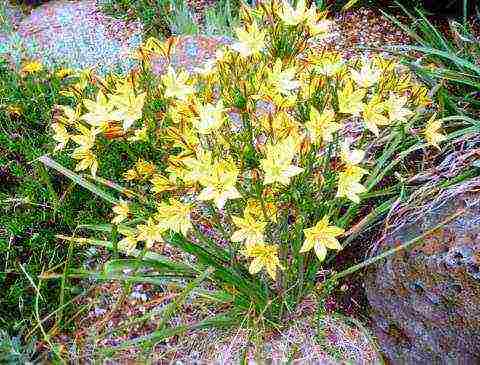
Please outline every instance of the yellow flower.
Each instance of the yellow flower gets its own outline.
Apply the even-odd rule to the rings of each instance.
[[[313,143],[316,144],[321,142],[322,140],[326,142],[331,142],[333,139],[333,134],[337,131],[341,129],[341,124],[334,122],[335,118],[335,112],[331,109],[325,109],[321,114],[317,109],[312,106],[310,109],[310,118],[305,125],[310,134]]]
[[[274,280],[276,279],[277,268],[283,269],[278,257],[278,246],[262,243],[257,243],[255,244],[247,245],[245,250],[243,250],[243,254],[248,257],[253,259],[249,267],[249,272],[253,275],[259,272],[264,268],[265,268],[270,277]]]
[[[287,136],[298,134],[299,129],[300,125],[295,119],[284,110],[280,110],[273,115],[267,114],[263,115],[260,119],[260,123],[265,130],[273,132],[273,136],[277,139],[283,139],[289,137]]]
[[[298,1],[295,9],[291,6],[289,2],[285,0],[283,0],[283,5],[281,10],[278,15],[282,19],[285,24],[292,26],[298,25],[298,24],[303,22],[303,21],[307,20],[309,14],[308,14],[304,0],[300,0]]]
[[[265,173],[264,185],[268,185],[277,182],[284,185],[288,185],[292,177],[297,175],[303,171],[303,168],[291,164],[296,151],[296,142],[292,137],[288,137],[281,142],[276,144],[268,144],[266,147],[266,158],[261,160],[260,164]]]
[[[264,220],[265,218],[264,212],[262,206],[261,201],[257,200],[258,199],[249,198],[246,205],[244,213],[245,216],[249,215],[253,217],[258,220]],[[264,201],[264,207],[266,211],[267,219],[271,220],[271,221],[276,223],[277,219],[276,218],[277,209],[275,203],[271,201]]]
[[[182,100],[186,100],[188,96],[194,94],[194,88],[187,83],[189,78],[188,74],[184,71],[182,71],[177,74],[172,67],[169,67],[168,71],[162,78],[163,85],[165,86],[165,98],[176,98]]]
[[[59,117],[59,121],[64,124],[72,124],[76,123],[79,119],[80,118],[80,114],[81,106],[79,105],[74,109],[68,106],[60,105],[58,105],[59,110],[61,110],[63,114]]]
[[[133,142],[142,141],[140,142],[145,142],[148,140],[148,136],[147,132],[148,132],[147,126],[145,126],[143,127],[134,131],[134,135],[127,138],[128,141]]]
[[[62,79],[73,74],[73,70],[68,68],[61,68],[55,72],[55,75],[60,79]]]
[[[139,177],[135,169],[128,169],[123,175],[124,179],[128,181],[131,181],[136,179],[139,178]]]
[[[203,134],[207,134],[220,128],[224,121],[224,108],[221,100],[215,105],[208,103],[204,105],[199,105],[198,108],[199,117],[195,125],[199,133]]]
[[[20,117],[23,113],[23,112],[22,108],[16,105],[9,105],[6,107],[6,111],[10,117],[11,118],[16,118]]]
[[[375,67],[372,63],[368,61],[364,61],[361,69],[358,71],[354,69],[351,70],[351,78],[362,88],[368,88],[372,86],[379,81],[381,75],[381,71]]]
[[[27,62],[22,68],[21,71],[22,73],[31,74],[39,72],[43,69],[43,66],[41,62],[35,60]]]
[[[115,217],[110,221],[114,224],[119,224],[125,220],[127,219],[130,214],[128,203],[122,200],[119,204],[115,205],[114,205],[112,209],[115,214]]]
[[[152,179],[149,181],[153,184],[152,190],[155,194],[159,194],[166,191],[173,190],[175,189],[175,185],[167,178],[161,175],[154,175]]]
[[[442,125],[440,121],[436,120],[436,114],[434,114],[429,120],[426,124],[425,131],[424,130],[425,137],[428,143],[429,144],[439,149],[440,149],[439,143],[444,141],[448,138],[443,134],[441,132]]]
[[[71,139],[75,142],[80,145],[81,148],[88,149],[92,148],[95,144],[96,136],[99,132],[99,130],[95,128],[90,129],[82,124],[78,123],[76,127],[77,129],[81,134],[73,135],[72,134]]]
[[[68,143],[71,137],[64,126],[62,124],[58,123],[52,123],[52,128],[55,134],[53,135],[54,141],[55,139],[58,143],[56,147],[55,146],[55,151],[63,150]]]
[[[357,204],[361,201],[358,195],[366,191],[365,187],[359,182],[367,172],[366,170],[356,165],[361,163],[365,156],[365,151],[357,149],[350,150],[349,146],[345,143],[341,149],[340,157],[345,164],[345,170],[339,173],[337,197],[346,197]]]
[[[379,130],[378,126],[384,126],[389,124],[390,120],[384,115],[385,111],[385,103],[381,102],[378,96],[374,96],[367,104],[365,104],[362,112],[362,116],[365,124],[368,130],[369,130],[378,137],[379,135]]]
[[[75,171],[81,171],[90,168],[92,176],[96,176],[96,173],[98,169],[98,162],[95,155],[93,153],[89,148],[81,147],[77,147],[72,154],[72,158],[76,159],[81,161],[75,166]]]
[[[304,230],[305,236],[305,240],[300,250],[300,253],[304,253],[309,251],[313,248],[318,259],[322,261],[326,258],[327,248],[337,250],[341,250],[342,248],[336,237],[343,234],[344,230],[338,227],[329,225],[329,221],[328,217],[324,217],[313,227]]]
[[[338,100],[339,112],[345,114],[351,114],[357,116],[362,111],[364,107],[363,98],[365,97],[366,91],[365,89],[359,89],[354,91],[353,83],[349,81],[342,90],[339,91],[338,96]]]
[[[140,176],[144,179],[147,179],[153,175],[156,169],[156,165],[151,162],[146,161],[142,159],[140,159],[136,162],[135,167],[137,172],[139,176]]]
[[[243,242],[248,245],[249,244],[260,243],[264,241],[264,232],[265,228],[268,223],[258,219],[244,212],[244,218],[233,216],[232,215],[232,219],[234,223],[239,229],[232,234],[231,240],[234,242]]]
[[[265,46],[265,39],[266,31],[264,30],[260,31],[257,25],[254,21],[251,26],[246,29],[238,28],[236,30],[236,34],[239,41],[234,43],[231,46],[232,49],[240,53],[241,56],[245,58],[250,56],[259,54]]]
[[[83,104],[88,111],[87,113],[81,116],[81,119],[84,120],[91,125],[104,129],[108,126],[108,121],[114,120],[114,116],[112,114],[113,106],[108,100],[101,90],[99,91],[96,97],[96,101],[95,102],[88,99],[83,99]]]
[[[404,107],[408,101],[407,96],[400,97],[394,93],[390,93],[389,98],[385,103],[385,107],[391,122],[396,121],[402,122],[406,122],[407,120],[406,118],[415,113]]]
[[[138,242],[138,240],[136,236],[132,234],[129,234],[121,239],[118,243],[119,248],[124,250],[128,253],[129,253],[135,249]]]
[[[242,198],[235,186],[238,174],[238,170],[234,163],[226,160],[222,160],[213,165],[213,169],[208,177],[201,182],[205,187],[200,193],[198,197],[199,200],[213,200],[218,208],[222,210],[227,200]]]
[[[209,180],[211,172],[213,169],[213,164],[212,159],[211,152],[207,150],[199,149],[196,153],[196,158],[191,157],[186,159],[184,162],[185,167],[188,170],[184,177],[184,181],[188,183],[199,183],[205,186],[209,184]]]
[[[431,104],[432,102],[431,98],[430,98],[428,89],[426,87],[419,85],[412,85],[411,89],[412,99],[413,103],[417,106],[425,107]]]
[[[349,165],[351,166],[347,166],[346,170],[339,173],[338,189],[336,197],[345,197],[354,202],[358,204],[360,203],[360,199],[359,194],[360,194],[366,191],[366,188],[359,182],[363,176],[367,171],[357,166]]]
[[[332,77],[338,74],[343,71],[345,64],[340,54],[333,52],[323,52],[319,54],[317,53],[310,54],[309,60],[314,66],[314,70],[323,75],[328,77]]]
[[[190,219],[190,215],[192,208],[190,204],[184,204],[179,201],[175,199],[171,198],[168,203],[162,203],[157,206],[157,213],[155,214],[155,218],[160,226],[166,230],[169,229],[182,234],[186,236],[188,232],[193,226]]]
[[[268,72],[268,82],[274,89],[277,92],[284,95],[288,95],[292,91],[300,86],[300,82],[295,79],[295,75],[296,71],[295,66],[282,71],[282,61],[278,58],[272,70]]]
[[[123,129],[126,130],[132,126],[134,122],[142,118],[143,112],[143,108],[146,96],[146,92],[138,95],[136,97],[132,89],[131,92],[126,93],[118,95],[112,95],[111,100],[112,105],[113,105],[117,108],[112,114],[113,119],[119,121],[123,121]]]
[[[152,218],[148,219],[147,224],[137,225],[136,228],[138,232],[138,236],[137,237],[138,241],[144,241],[146,245],[146,248],[151,248],[155,242],[164,242],[162,236],[166,229],[157,224]]]

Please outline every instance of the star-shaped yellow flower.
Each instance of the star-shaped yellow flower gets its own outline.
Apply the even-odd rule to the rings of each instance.
[[[381,71],[374,66],[370,61],[364,61],[361,69],[358,72],[355,68],[351,70],[351,76],[354,81],[358,85],[362,88],[368,88],[376,84],[379,80],[381,75]]]
[[[110,221],[114,224],[119,224],[125,220],[127,219],[130,214],[128,203],[122,200],[119,204],[115,205],[114,205],[112,209],[115,214],[115,217]]]
[[[241,198],[241,196],[236,187],[235,187],[238,175],[238,169],[234,163],[230,161],[222,160],[215,164],[208,178],[207,178],[200,182],[205,185],[204,189],[199,193],[198,200],[213,200],[218,208],[218,209],[222,209],[228,200]]]
[[[380,132],[378,126],[384,126],[389,124],[390,120],[385,115],[385,105],[378,96],[373,96],[369,102],[365,104],[362,113],[362,115],[366,128],[378,137]]]
[[[428,143],[433,146],[439,149],[440,149],[439,143],[445,141],[447,137],[443,134],[441,132],[442,125],[440,121],[436,120],[436,114],[434,114],[429,120],[426,124],[425,131],[424,130],[425,137]]]
[[[21,72],[28,74],[31,74],[39,72],[43,69],[43,66],[41,62],[35,60],[27,62],[23,67],[22,66]]]
[[[269,276],[274,280],[276,279],[277,268],[283,269],[278,257],[278,246],[262,243],[257,243],[248,245],[247,246],[243,253],[246,256],[253,259],[249,267],[249,271],[251,275],[258,273],[264,268],[265,268]]]
[[[357,204],[361,201],[358,195],[366,191],[365,187],[359,182],[367,172],[366,170],[356,165],[361,163],[365,156],[365,151],[357,149],[350,149],[349,145],[346,142],[341,148],[340,158],[345,165],[345,169],[339,173],[337,197],[346,197]]]
[[[282,61],[278,58],[273,68],[268,74],[268,82],[275,91],[283,95],[289,95],[291,91],[292,91],[300,87],[300,82],[295,79],[296,70],[295,67],[291,67],[282,71]]]
[[[305,236],[305,240],[303,245],[300,250],[300,253],[304,253],[309,251],[313,248],[319,260],[323,262],[326,257],[327,253],[327,248],[335,250],[341,250],[342,247],[336,237],[344,233],[343,229],[335,226],[329,225],[329,221],[328,217],[324,217],[313,227],[304,230]]]
[[[162,78],[163,85],[165,86],[165,98],[176,98],[182,100],[186,100],[188,96],[192,95],[194,92],[194,88],[188,83],[189,75],[184,71],[182,71],[177,74],[172,67],[169,67],[168,71]]]
[[[146,245],[146,248],[151,248],[156,241],[160,243],[164,242],[162,235],[166,229],[158,224],[150,217],[146,224],[137,225],[136,228],[138,232],[137,241],[144,241]]]
[[[244,242],[247,244],[252,244],[264,241],[264,232],[265,228],[268,223],[258,219],[248,214],[244,213],[244,218],[233,216],[232,215],[232,219],[234,223],[239,229],[232,234],[231,240],[234,242]]]
[[[208,134],[220,128],[225,120],[224,113],[225,110],[223,106],[223,102],[221,100],[215,105],[208,103],[198,106],[198,119],[195,125],[199,133],[204,134]]]
[[[333,134],[337,131],[341,129],[341,124],[334,122],[335,118],[335,114],[333,110],[327,108],[321,114],[317,109],[312,106],[310,110],[310,118],[305,125],[309,133],[314,144],[320,143],[322,141],[327,142],[331,142],[333,139]]]
[[[385,103],[386,110],[388,114],[390,121],[406,122],[408,117],[414,113],[404,106],[408,103],[408,99],[406,96],[400,97],[394,93],[390,93],[389,98]]]
[[[88,99],[83,99],[83,104],[88,111],[87,113],[81,116],[81,119],[93,126],[102,128],[106,128],[108,124],[108,121],[114,120],[112,113],[113,109],[113,105],[109,102],[107,98],[102,91],[99,91],[96,97],[96,102]]]
[[[165,229],[169,229],[182,234],[186,236],[189,230],[193,227],[190,218],[190,214],[192,209],[191,205],[183,203],[175,199],[171,198],[168,203],[163,203],[159,204],[157,208],[157,212],[155,218],[161,227]]]
[[[247,29],[239,28],[236,29],[236,34],[239,41],[234,43],[231,46],[232,49],[240,53],[241,56],[245,58],[250,56],[259,54],[265,46],[265,38],[266,34],[265,30],[260,31],[255,21]]]
[[[132,88],[131,92],[119,95],[112,95],[111,99],[111,103],[115,106],[116,110],[112,114],[114,120],[121,121],[123,122],[123,129],[126,130],[132,126],[134,122],[142,118],[143,112],[143,108],[145,101],[146,93],[142,93],[138,95],[135,95]]]
[[[286,24],[292,26],[298,25],[307,19],[309,15],[304,0],[298,0],[295,10],[289,2],[284,0],[282,8],[278,15],[282,20]]]
[[[54,123],[51,125],[54,132],[53,138],[58,142],[57,146],[55,147],[55,151],[63,150],[65,148],[69,141],[71,137],[67,130],[66,130],[65,126],[59,123]]]
[[[339,172],[338,190],[336,196],[339,197],[345,197],[354,202],[354,203],[360,204],[360,199],[359,194],[365,193],[366,189],[359,181],[363,178],[362,177],[368,172],[360,167],[351,165],[346,167],[345,171]]]
[[[266,147],[266,158],[262,159],[260,163],[261,168],[264,170],[265,174],[264,184],[267,185],[277,182],[283,185],[288,185],[292,177],[297,175],[303,171],[303,168],[291,164],[296,151],[296,141],[291,137],[289,137],[276,144],[268,144]]]
[[[354,90],[353,82],[348,81],[343,89],[339,91],[338,96],[338,100],[339,112],[345,114],[351,114],[357,116],[363,110],[364,106],[363,100],[366,94],[366,89],[360,89]]]
[[[98,169],[98,162],[94,153],[88,148],[82,147],[77,147],[72,154],[72,158],[80,161],[75,167],[75,171],[80,171],[85,170],[90,168],[91,174],[92,176],[96,176],[96,173]]]

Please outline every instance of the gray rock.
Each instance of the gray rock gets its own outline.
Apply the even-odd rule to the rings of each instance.
[[[371,269],[366,278],[365,285],[367,297],[371,307],[371,315],[375,331],[385,356],[393,363],[408,364],[480,364],[480,192],[480,178],[446,191],[433,200],[425,200],[412,209],[411,202],[405,207],[397,209],[388,226],[387,232],[375,251],[374,255],[401,244],[421,235],[435,227],[459,211],[460,215],[408,249],[388,258]]]
[[[142,25],[137,22],[127,22],[104,15],[97,6],[95,0],[87,0],[71,1],[59,0],[46,3],[33,9],[29,15],[16,21],[9,34],[4,32],[2,45],[0,47],[0,57],[5,56],[18,66],[21,60],[27,58],[33,58],[41,60],[47,67],[64,66],[75,69],[83,69],[92,67],[101,73],[114,72],[125,73],[135,65],[129,54],[142,43]],[[8,10],[10,14],[15,10]],[[14,18],[12,14],[9,19]]]

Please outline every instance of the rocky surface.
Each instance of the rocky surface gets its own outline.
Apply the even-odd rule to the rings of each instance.
[[[185,35],[187,36],[177,36],[174,51],[171,56],[170,65],[175,69],[183,69],[192,72],[197,68],[201,68],[207,61],[215,59],[215,54],[221,47],[231,43],[230,39],[226,37],[219,37],[199,35],[193,36]],[[160,56],[152,59],[151,62],[153,72],[158,75],[164,74],[169,64],[165,58]]]
[[[433,199],[428,196],[417,208],[412,202],[398,209],[389,222],[387,232],[374,254],[399,245],[419,236],[437,226],[459,211],[459,216],[427,236],[410,249],[391,256],[374,268],[367,277],[365,284],[367,296],[372,309],[372,318],[381,347],[386,356],[392,363],[419,364],[478,364],[480,359],[480,179],[448,190]]]
[[[142,25],[135,22],[126,22],[106,16],[98,9],[94,0],[70,1],[59,0],[46,3],[32,10],[30,14],[20,19],[16,17],[9,17],[14,20],[10,25],[11,32],[7,36],[0,48],[0,56],[4,54],[17,64],[24,58],[39,58],[46,66],[63,65],[71,68],[80,69],[93,67],[102,73],[113,71],[123,72],[133,67],[133,61],[128,55],[139,46],[142,40]],[[9,6],[9,13],[18,14],[18,10]]]

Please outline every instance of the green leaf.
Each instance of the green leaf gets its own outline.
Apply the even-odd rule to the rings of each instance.
[[[147,251],[141,260],[148,260],[156,262],[158,264],[170,269],[174,272],[183,272],[189,274],[193,274],[200,271],[196,266],[185,262],[181,263],[176,262],[165,256],[155,253],[156,252]],[[70,237],[61,235],[57,235],[56,237],[63,240],[76,243],[83,244],[87,244],[104,247],[113,250],[113,243],[109,241],[106,241],[88,238],[76,237]],[[134,249],[130,251],[120,250],[123,253],[132,256],[137,257],[141,257],[141,250]]]
[[[64,167],[48,157],[49,156],[43,155],[38,160],[47,166],[56,170],[76,183],[87,189],[112,204],[118,204],[119,200],[106,192],[95,185],[89,182],[80,176],[69,169]]]

